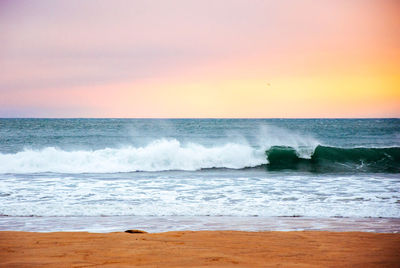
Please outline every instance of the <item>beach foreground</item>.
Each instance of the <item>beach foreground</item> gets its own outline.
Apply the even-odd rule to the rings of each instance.
[[[246,267],[264,266],[305,267],[315,266],[332,267],[400,267],[400,234],[387,234],[355,232],[324,232],[320,231],[292,232],[252,232],[230,231],[181,231],[173,232],[145,234],[127,233],[106,233],[63,232],[53,233],[14,232],[0,232],[0,267],[84,267],[91,266],[114,267],[142,266],[153,267],[225,266]]]

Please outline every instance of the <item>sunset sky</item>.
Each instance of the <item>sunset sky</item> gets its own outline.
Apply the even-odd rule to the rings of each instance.
[[[119,117],[194,118],[203,117],[278,118],[339,117],[400,117],[400,0],[368,0],[276,1],[262,0],[140,1],[131,0],[121,1],[42,0],[38,1],[0,0],[0,117]]]

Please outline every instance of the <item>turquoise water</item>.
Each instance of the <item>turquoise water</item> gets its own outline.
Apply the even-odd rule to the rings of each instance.
[[[176,229],[206,229],[207,222],[215,222],[216,217],[235,219],[234,229],[240,229],[245,218],[248,230],[264,229],[260,219],[270,219],[276,217],[291,217],[327,219],[365,219],[392,218],[396,224],[390,230],[398,230],[400,214],[400,119],[138,119],[0,119],[0,216],[0,229],[15,230],[39,230],[45,220],[50,225],[59,224],[59,217],[75,223],[80,221],[74,219],[106,217],[103,228],[99,228],[99,221],[86,225],[87,230],[112,230],[105,227],[121,219],[161,218],[177,223]],[[154,221],[148,220],[150,230],[163,230],[154,226]],[[74,231],[73,224],[66,228]],[[199,226],[195,221],[205,223]]]

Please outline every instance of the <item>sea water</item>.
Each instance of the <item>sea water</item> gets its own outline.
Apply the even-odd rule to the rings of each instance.
[[[396,232],[400,230],[400,119],[0,119],[0,230],[49,231],[120,231],[131,228],[141,228],[151,232],[181,230],[342,230]]]

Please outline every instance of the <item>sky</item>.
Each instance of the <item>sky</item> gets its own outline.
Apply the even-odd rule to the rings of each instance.
[[[44,0],[0,0],[0,117],[99,117],[128,118],[283,118],[400,117],[400,1],[394,0],[284,0],[280,1],[268,0],[147,0],[140,1],[70,0],[66,1]]]

